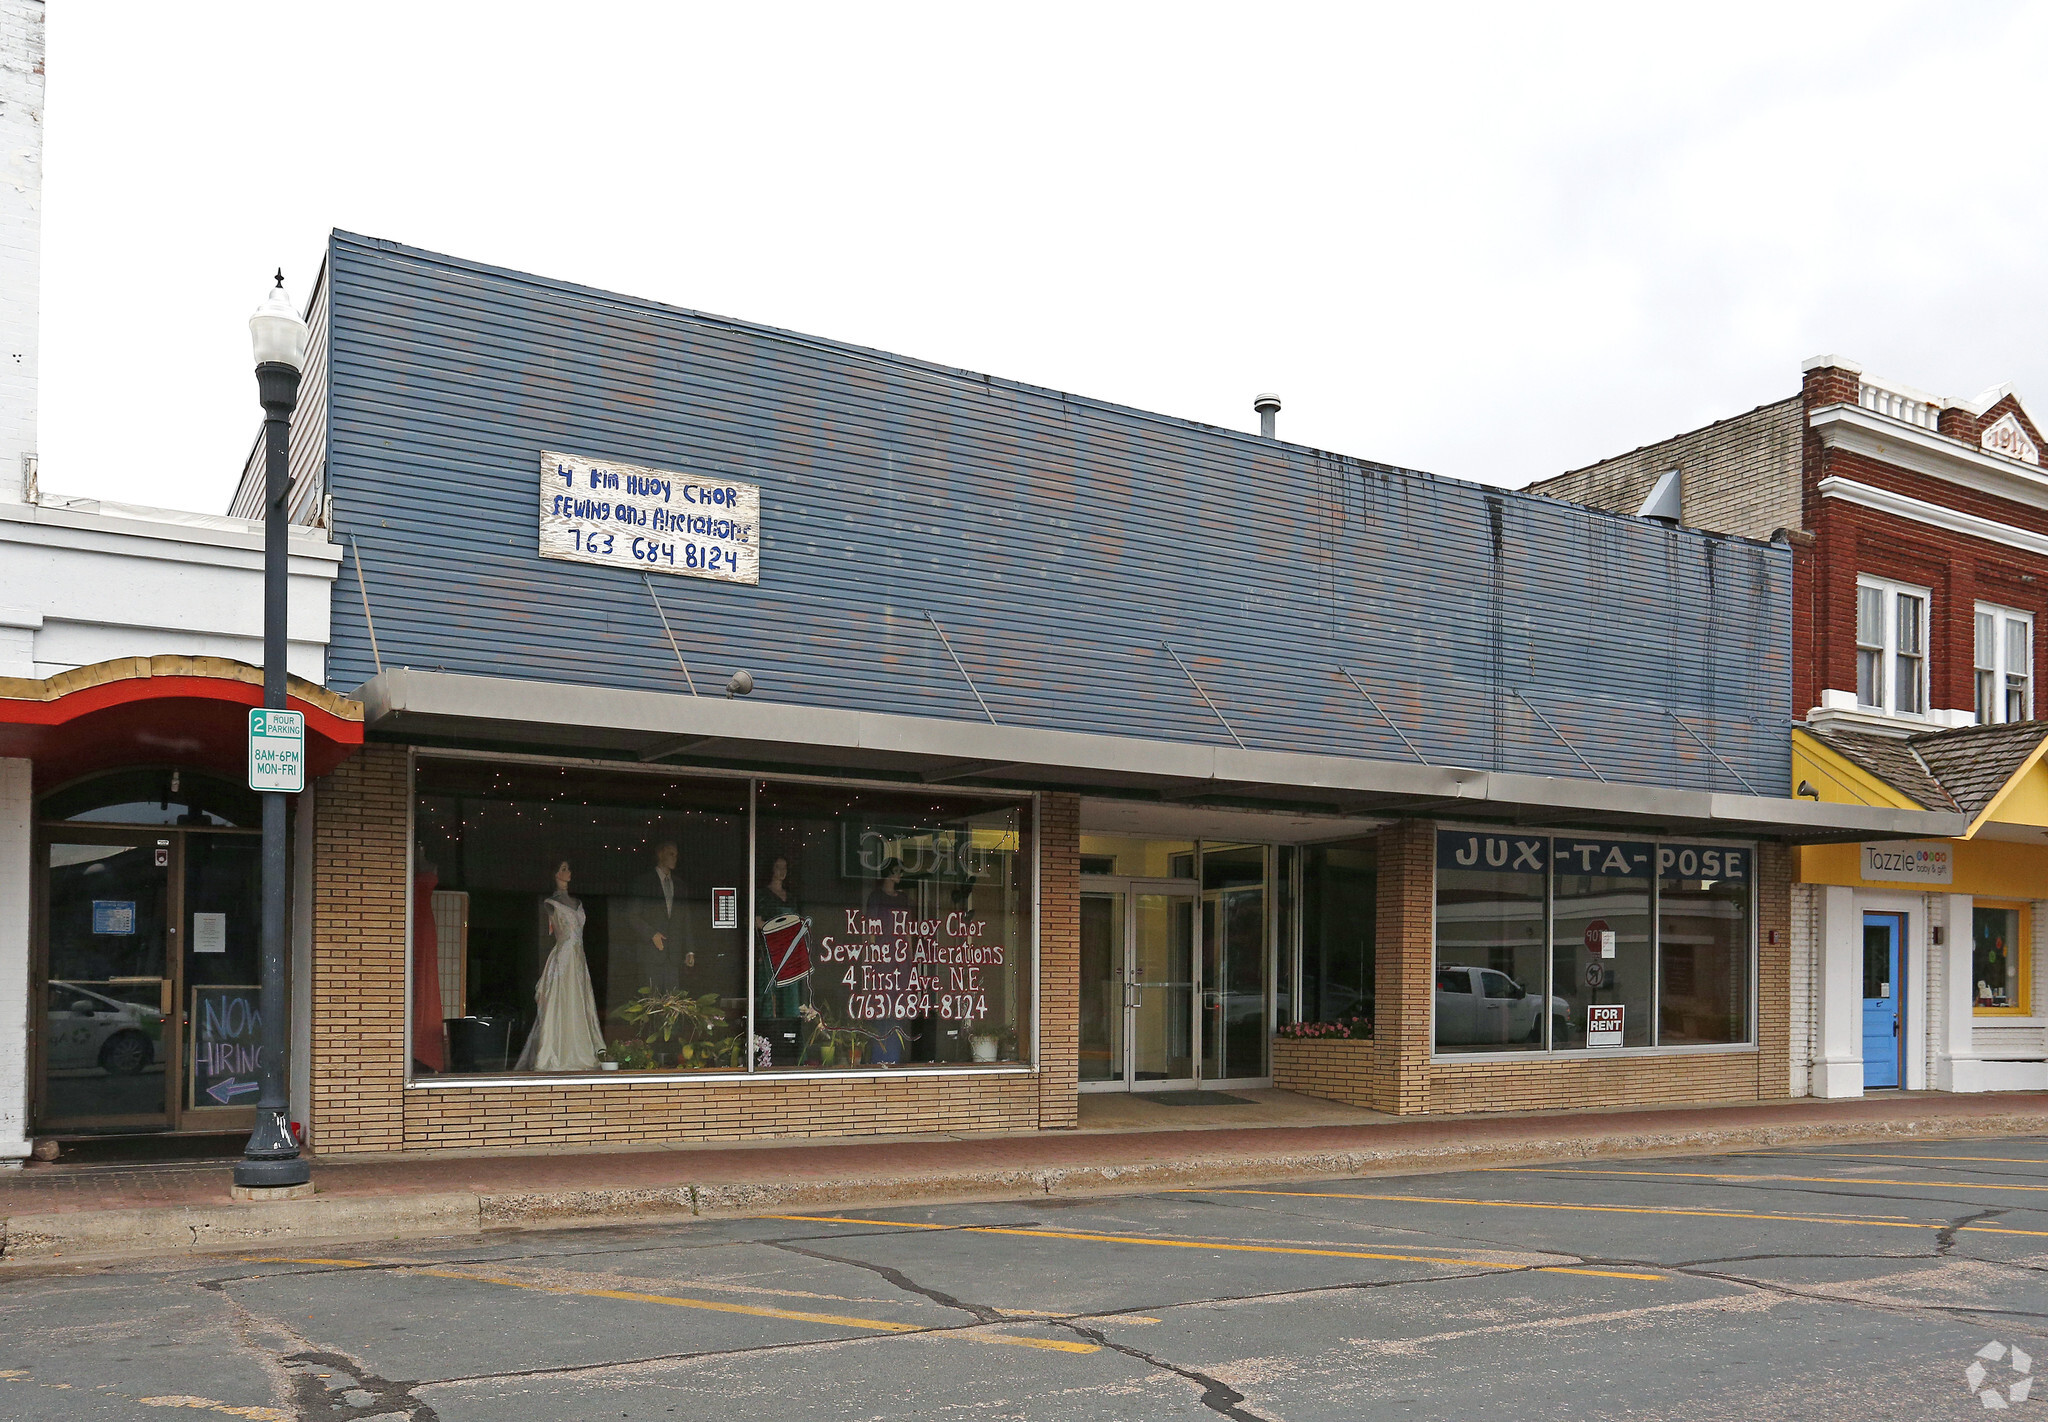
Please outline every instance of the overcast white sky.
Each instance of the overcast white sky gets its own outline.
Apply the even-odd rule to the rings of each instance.
[[[224,509],[259,418],[244,323],[278,264],[302,301],[332,226],[1211,422],[1253,428],[1256,391],[1282,392],[1284,438],[1467,478],[1517,485],[1794,392],[1801,358],[1828,350],[1936,394],[1967,395],[2007,379],[2048,414],[2048,186],[2039,76],[2048,57],[2048,4],[1383,5],[757,5],[658,3],[163,4],[160,0],[50,0],[41,461],[46,489],[212,511]]]

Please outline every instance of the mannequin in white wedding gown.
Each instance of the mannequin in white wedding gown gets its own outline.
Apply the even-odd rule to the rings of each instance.
[[[595,1071],[604,1042],[583,946],[583,933],[587,915],[584,906],[569,893],[570,865],[564,860],[555,869],[555,892],[544,902],[554,946],[547,958],[534,991],[539,1014],[517,1063],[517,1070],[562,1071]]]

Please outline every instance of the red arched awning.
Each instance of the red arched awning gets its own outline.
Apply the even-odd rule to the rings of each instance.
[[[246,776],[247,711],[262,704],[262,670],[226,658],[160,656],[110,660],[42,679],[0,678],[0,756],[32,759],[39,791],[91,773],[139,765],[186,765],[238,780]],[[363,743],[362,704],[297,678],[288,679],[288,708],[305,714],[308,776],[325,775]]]

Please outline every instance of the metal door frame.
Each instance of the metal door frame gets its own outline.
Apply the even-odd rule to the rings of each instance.
[[[108,1132],[162,1133],[174,1130],[183,1063],[179,1023],[180,944],[176,931],[182,909],[182,859],[174,830],[162,827],[71,822],[39,827],[33,839],[34,952],[30,977],[31,1071],[31,1123],[35,1133]],[[159,1114],[75,1118],[46,1116],[50,965],[49,954],[49,849],[59,843],[128,846],[144,850],[168,848],[164,892],[165,944],[160,1010],[164,1013],[164,1106]]]
[[[1078,1083],[1078,1091],[1136,1093],[1200,1089],[1204,1083],[1200,1075],[1202,1036],[1202,893],[1199,879],[1166,879],[1124,876],[1083,876],[1080,881],[1081,894],[1122,895],[1124,912],[1123,959],[1119,972],[1122,1022],[1122,1059],[1120,1074],[1107,1080]],[[1135,1076],[1135,1019],[1141,999],[1134,1001],[1133,993],[1137,947],[1137,899],[1142,893],[1190,899],[1191,910],[1190,1077],[1138,1082]]]
[[[38,821],[33,838],[32,909],[34,926],[30,976],[32,1049],[29,1054],[31,1130],[36,1133],[168,1134],[183,1131],[219,1132],[253,1128],[254,1107],[189,1107],[186,1103],[190,998],[186,978],[185,907],[186,843],[192,834],[258,839],[261,831],[237,827],[128,825],[87,821]],[[48,996],[49,992],[48,849],[54,843],[131,845],[169,850],[165,889],[167,1007],[165,1029],[165,1109],[162,1115],[50,1118],[45,1113]]]

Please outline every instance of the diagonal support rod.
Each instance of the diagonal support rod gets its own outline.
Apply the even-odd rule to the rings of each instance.
[[[354,533],[349,533],[349,543],[353,559],[375,667],[380,676],[384,672],[374,627],[359,548]]]
[[[937,634],[942,644],[991,725],[999,724],[969,673],[953,648],[943,628],[927,609],[925,615]]]
[[[1707,742],[1689,727],[1676,713],[1667,709],[1667,714],[1698,744],[1704,749],[1736,779],[1748,793],[1755,796],[1759,793],[1746,779]]]
[[[1581,765],[1603,783],[1609,783],[1604,775],[1589,761],[1529,699],[1517,689],[1513,693],[1536,718],[1543,723],[1566,749],[1571,752]]]
[[[1432,765],[1405,733],[1400,726],[1380,705],[1353,673],[1347,668],[1340,666],[1340,671],[1374,710],[1388,725],[1409,751],[1424,766]]]
[[[649,575],[643,571],[642,576],[661,622],[665,634],[682,670],[690,693],[693,697],[697,696],[689,669],[677,643]]]
[[[1187,679],[1224,728],[1239,749],[1248,749],[1231,725],[1169,642],[1162,641],[1161,645],[1173,658]]]

